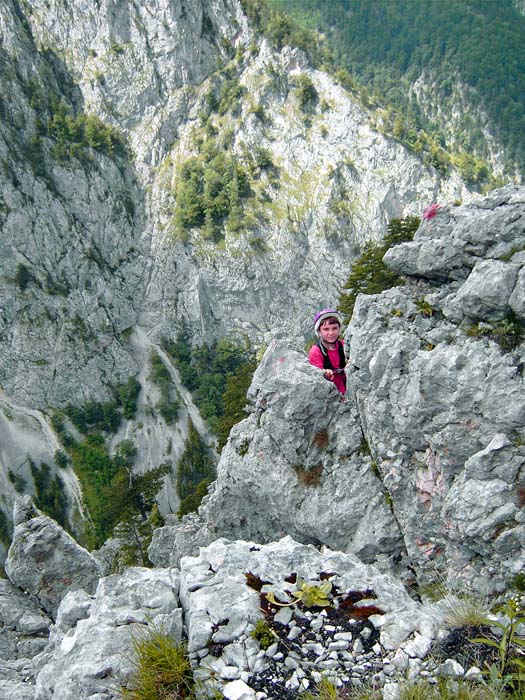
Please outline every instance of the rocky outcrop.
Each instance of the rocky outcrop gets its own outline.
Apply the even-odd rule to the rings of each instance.
[[[523,313],[520,280],[523,266],[525,190],[509,187],[467,207],[443,207],[435,217],[422,224],[413,243],[402,244],[385,255],[386,264],[417,279],[409,287],[393,289],[377,297],[359,298],[348,334],[353,365],[352,378],[366,435],[404,535],[405,544],[420,576],[432,578],[436,571],[445,571],[454,578],[465,578],[483,590],[501,587],[522,568],[524,560],[521,492],[523,485],[525,406],[523,399]],[[446,274],[439,250],[456,250],[456,265]]]
[[[355,553],[366,561],[399,554],[402,545],[400,533],[386,498],[381,482],[374,470],[361,429],[356,405],[351,396],[344,403],[334,386],[322,379],[318,370],[312,368],[302,354],[276,342],[270,346],[255,375],[249,394],[256,407],[248,419],[234,428],[220,459],[217,479],[203,509],[210,530],[216,533],[263,541],[276,539],[286,533],[300,540]]]
[[[4,581],[0,598],[12,607],[1,606],[2,621],[19,639],[5,637],[12,647],[1,652],[6,659],[0,663],[0,697],[18,700],[117,700],[131,680],[134,668],[134,644],[154,630],[170,636],[174,641],[186,639],[199,699],[221,691],[228,698],[240,688],[253,700],[257,689],[269,698],[296,697],[298,692],[315,686],[325,674],[342,686],[369,679],[394,691],[409,668],[413,678],[420,671],[439,673],[439,662],[425,660],[447,610],[442,604],[423,605],[411,598],[399,581],[360,561],[353,555],[301,544],[288,537],[268,545],[221,539],[202,549],[197,557],[182,557],[179,568],[150,569],[136,568],[100,579],[92,595],[84,589],[70,590],[64,597],[56,590],[52,606],[58,609],[48,640],[49,620],[28,597]],[[296,605],[278,609],[266,596],[271,592],[283,602],[292,600],[302,578],[311,588],[329,583],[326,610]],[[254,632],[256,624],[264,619],[272,626],[275,643],[263,646]],[[27,634],[33,642],[21,640]],[[71,567],[77,566],[73,553]]]
[[[250,416],[233,429],[218,466],[218,477],[198,513],[169,534],[159,531],[152,544],[152,557],[163,539],[172,539],[171,562],[217,535],[269,541],[287,532],[300,541],[322,544],[357,554],[363,561],[374,561],[414,572],[420,581],[441,577],[465,582],[485,592],[501,589],[523,566],[523,488],[525,409],[523,398],[523,308],[521,284],[524,260],[524,190],[508,187],[473,205],[439,208],[435,217],[424,221],[412,242],[393,248],[385,257],[386,263],[407,276],[408,285],[358,299],[346,337],[350,355],[348,400],[342,403],[336,389],[308,365],[303,353],[277,342],[270,345],[254,377],[250,392]],[[455,251],[448,262],[448,249]]]
[[[82,547],[53,520],[39,512],[31,503],[27,496],[17,502],[14,515],[15,528],[12,542],[5,565],[6,574],[13,583],[24,590],[54,619],[61,599],[69,592],[79,589],[92,593],[95,589],[102,572],[100,565],[92,555]]]

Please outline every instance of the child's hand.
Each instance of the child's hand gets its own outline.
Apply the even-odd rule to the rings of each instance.
[[[328,379],[332,379],[334,375],[334,374],[333,370],[329,369],[326,369],[324,372],[324,376]]]

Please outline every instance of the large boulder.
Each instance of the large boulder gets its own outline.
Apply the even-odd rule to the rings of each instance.
[[[14,512],[15,529],[5,566],[6,573],[12,583],[25,591],[54,619],[61,600],[70,591],[81,589],[93,594],[102,573],[100,565],[90,553],[82,547],[52,519],[44,515],[33,506],[29,497],[23,497],[16,502]]]

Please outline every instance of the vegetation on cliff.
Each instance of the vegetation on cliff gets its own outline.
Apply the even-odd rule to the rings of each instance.
[[[307,31],[320,31],[325,40],[326,49],[333,53],[335,63],[349,72],[355,80],[390,105],[389,124],[400,141],[417,143],[417,132],[424,131],[432,140],[435,152],[446,143],[443,121],[450,119],[454,104],[456,84],[460,82],[468,88],[462,97],[471,108],[463,110],[453,134],[458,167],[469,182],[481,182],[488,176],[482,160],[489,154],[484,122],[476,117],[480,110],[488,115],[490,128],[506,151],[502,156],[508,174],[513,177],[516,166],[522,177],[525,173],[525,78],[522,67],[525,63],[525,19],[510,0],[495,3],[482,0],[459,0],[424,3],[414,0],[400,0],[396,2],[370,2],[366,0],[267,0],[273,11],[279,8]],[[423,75],[432,80],[432,98],[443,115],[439,124],[423,114],[412,85]],[[298,35],[295,29],[287,34],[293,40]],[[247,4],[261,5],[260,1]]]

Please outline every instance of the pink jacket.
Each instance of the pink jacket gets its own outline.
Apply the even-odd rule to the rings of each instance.
[[[313,345],[309,352],[308,358],[311,364],[324,370],[323,354],[317,345]],[[340,393],[343,394],[346,392],[345,373],[337,373],[328,381],[333,381]],[[333,350],[327,350],[327,353],[333,367],[338,369],[340,361],[338,346]],[[341,339],[339,342],[344,343]]]

